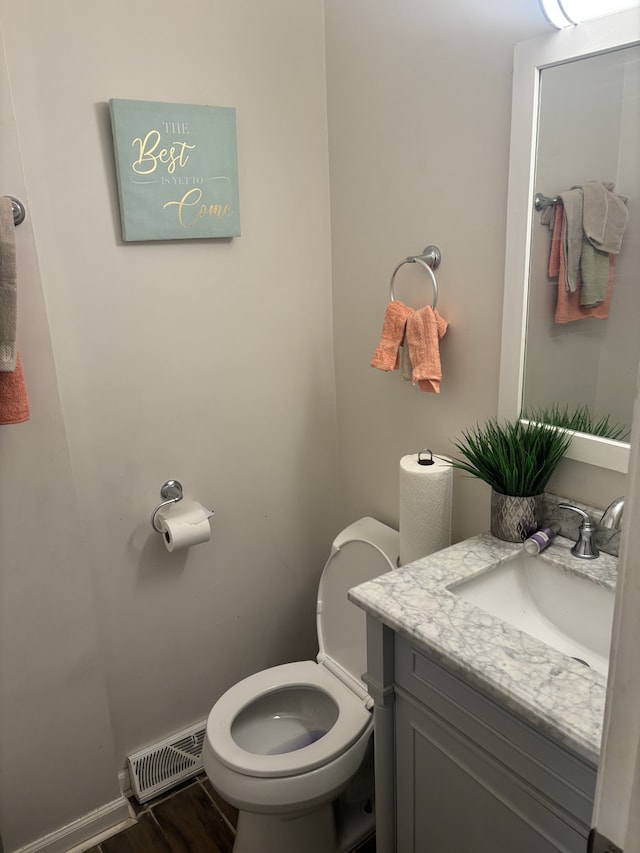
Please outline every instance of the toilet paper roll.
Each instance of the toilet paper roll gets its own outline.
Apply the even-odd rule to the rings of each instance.
[[[196,501],[180,501],[179,503],[163,508],[157,512],[157,523],[162,533],[165,547],[171,552],[206,542],[210,539],[211,529],[209,520],[213,513]]]
[[[403,565],[435,552],[451,544],[451,522],[453,471],[448,457],[434,457],[431,465],[420,464],[418,458],[425,459],[425,452],[421,453],[403,456],[400,461],[400,496],[399,517],[400,563]]]

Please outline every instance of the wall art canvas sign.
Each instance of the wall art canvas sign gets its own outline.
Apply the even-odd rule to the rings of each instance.
[[[110,105],[123,236],[124,241],[136,241],[234,237],[240,235],[236,124],[235,108],[119,99],[110,99]]]

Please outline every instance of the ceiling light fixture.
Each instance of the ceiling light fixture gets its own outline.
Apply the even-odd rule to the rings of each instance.
[[[551,25],[559,29],[578,24],[585,21],[611,14],[634,7],[640,7],[640,0],[539,0],[543,13]]]

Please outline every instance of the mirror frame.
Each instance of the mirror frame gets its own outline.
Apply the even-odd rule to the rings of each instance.
[[[534,207],[536,157],[538,134],[539,97],[541,73],[545,68],[640,43],[640,11],[635,8],[516,44],[514,53],[511,140],[510,145],[504,293],[498,415],[501,419],[514,419],[522,409],[530,260],[530,237],[534,216],[537,212]],[[623,473],[628,471],[630,444],[581,433],[575,433],[566,457]],[[551,188],[537,188],[543,192],[551,192]]]

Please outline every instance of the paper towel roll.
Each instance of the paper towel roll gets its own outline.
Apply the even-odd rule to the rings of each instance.
[[[211,531],[209,519],[213,513],[196,501],[180,501],[180,502],[161,509],[157,514],[157,523],[162,533],[165,546],[170,552],[206,542],[210,539]]]
[[[447,457],[434,458],[431,465],[420,464],[417,458],[426,459],[429,454],[422,453],[403,456],[400,461],[400,500],[399,511],[400,563],[403,565],[435,552],[451,544],[451,519],[453,471]]]

